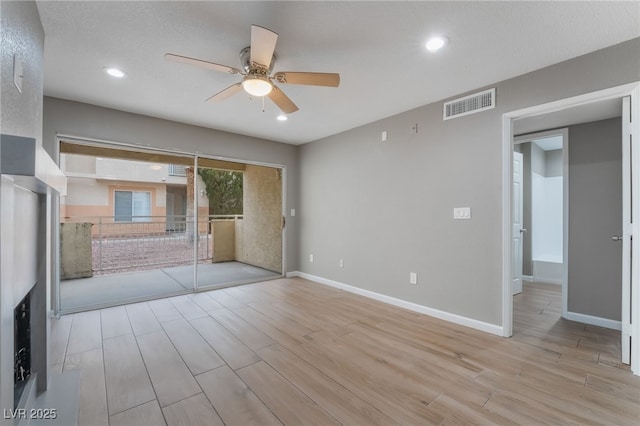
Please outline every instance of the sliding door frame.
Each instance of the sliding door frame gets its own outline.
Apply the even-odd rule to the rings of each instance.
[[[205,159],[267,167],[282,170],[282,197],[281,215],[286,218],[287,180],[287,169],[285,165],[281,164],[247,160],[221,156],[211,155],[174,149],[169,149],[145,146],[139,146],[134,144],[108,140],[61,133],[56,133],[57,164],[60,165],[60,147],[63,142],[91,147],[120,149],[140,153],[174,155],[178,157],[188,157],[193,159],[194,173],[198,170],[198,160]],[[51,245],[54,249],[54,258],[60,260],[60,195],[54,193],[52,205],[53,209],[52,216],[52,222],[59,225],[54,228]],[[60,289],[60,274],[59,261],[54,267],[55,275],[51,281],[51,303],[55,317],[68,312],[62,312]],[[282,228],[281,249],[281,276],[285,276],[287,253],[286,237],[287,227]],[[194,238],[194,259],[193,270],[194,284],[192,290],[185,293],[201,291],[198,287],[197,274],[198,267],[197,258],[198,239]],[[198,227],[198,197],[194,196],[194,228],[197,233]],[[199,194],[198,179],[194,177],[194,194]],[[133,300],[129,303],[153,299],[157,297],[149,297],[139,300]],[[104,307],[119,305],[116,303],[107,303]],[[218,288],[244,284],[236,284],[222,285]],[[202,291],[213,290],[215,288],[203,288]]]

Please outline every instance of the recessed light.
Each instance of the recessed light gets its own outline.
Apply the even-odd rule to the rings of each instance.
[[[443,36],[436,36],[429,39],[426,44],[426,48],[431,52],[435,52],[439,50],[443,47],[448,44],[448,38]]]
[[[288,116],[284,115],[279,115],[278,117],[277,115],[277,120],[280,121],[286,121],[288,120]]]
[[[104,67],[103,70],[109,75],[115,78],[123,78],[127,76],[127,74],[123,71],[117,68],[113,67]]]

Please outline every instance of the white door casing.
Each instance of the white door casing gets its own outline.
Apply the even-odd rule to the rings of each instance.
[[[508,112],[503,114],[502,141],[503,186],[502,197],[502,231],[503,235],[502,256],[502,280],[503,284],[502,299],[502,335],[508,337],[513,333],[512,259],[512,238],[511,234],[513,229],[511,213],[512,207],[511,195],[512,191],[513,165],[512,155],[513,151],[513,120],[562,110],[573,107],[611,99],[620,99],[630,95],[631,135],[631,153],[628,157],[628,165],[635,170],[640,170],[640,81],[622,85]],[[630,289],[631,298],[630,321],[631,326],[630,363],[632,373],[640,377],[640,321],[635,320],[640,312],[640,256],[631,256],[630,267],[631,272]],[[640,202],[640,172],[631,173],[632,182],[630,202],[631,220],[631,253],[640,253]]]
[[[512,275],[512,291],[514,295],[522,292],[523,248],[523,232],[525,231],[523,227],[523,154],[518,152],[513,152],[513,179],[512,202]]]
[[[623,103],[622,126],[622,233],[622,280],[621,323],[621,342],[622,362],[629,365],[631,361],[631,311],[632,245],[632,229],[633,225],[632,220],[632,165],[631,156],[632,152],[631,105],[631,97],[627,96],[622,99]]]

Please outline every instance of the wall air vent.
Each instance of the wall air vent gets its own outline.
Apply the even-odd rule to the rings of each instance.
[[[467,96],[444,103],[443,108],[443,120],[447,120],[495,108],[495,103],[496,89],[493,88],[488,90]]]

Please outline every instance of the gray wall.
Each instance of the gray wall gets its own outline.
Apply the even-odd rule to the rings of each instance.
[[[300,271],[492,324],[501,325],[502,261],[502,167],[501,144],[502,113],[640,80],[640,38],[489,86],[497,88],[497,109],[446,121],[442,121],[442,102],[431,104],[302,146],[300,150]],[[452,220],[452,208],[469,206],[472,210],[472,220]],[[409,285],[409,272],[418,272],[418,285]],[[388,131],[388,141],[380,142],[380,132]],[[411,135],[411,127],[418,123],[419,134]],[[338,268],[338,258],[344,258],[344,268]],[[314,253],[315,261],[310,263],[307,256]]]
[[[557,150],[545,151],[545,177],[553,177],[562,176],[563,172],[563,163],[562,149]]]
[[[12,180],[3,176],[0,185],[0,224],[2,236],[0,243],[0,409],[13,409],[13,372],[14,354],[13,331],[13,308],[36,283],[44,259],[39,257],[38,236],[44,233],[38,228],[40,211],[38,196],[14,185]],[[1,29],[0,129],[2,133],[34,138],[41,144],[42,128],[42,107],[43,79],[42,70],[44,34],[35,2],[11,2],[1,1],[0,5]],[[45,347],[33,346],[33,363],[46,364],[46,337],[42,340],[42,333],[46,334],[46,305],[44,297],[46,293],[45,282],[39,282],[36,300],[32,300],[32,308],[44,323],[31,324],[39,327],[31,332],[39,342],[44,342]],[[24,62],[24,81],[23,90],[20,94],[13,84],[13,56],[14,52]],[[9,421],[2,416],[0,420],[3,424]]]
[[[285,166],[287,179],[286,190],[287,212],[297,207],[299,173],[296,146],[274,142],[175,122],[51,97],[44,97],[44,147],[57,160],[59,147],[56,140],[56,134],[63,134],[132,144],[142,147],[152,147],[217,156],[237,160],[275,164]],[[286,270],[290,271],[298,269],[298,233],[296,217],[287,219],[286,236]]]
[[[622,166],[621,139],[622,141],[621,119],[617,118],[573,126],[569,128],[569,248],[568,311],[621,321],[621,243],[612,241],[612,235],[621,235],[622,201],[621,180]]]

